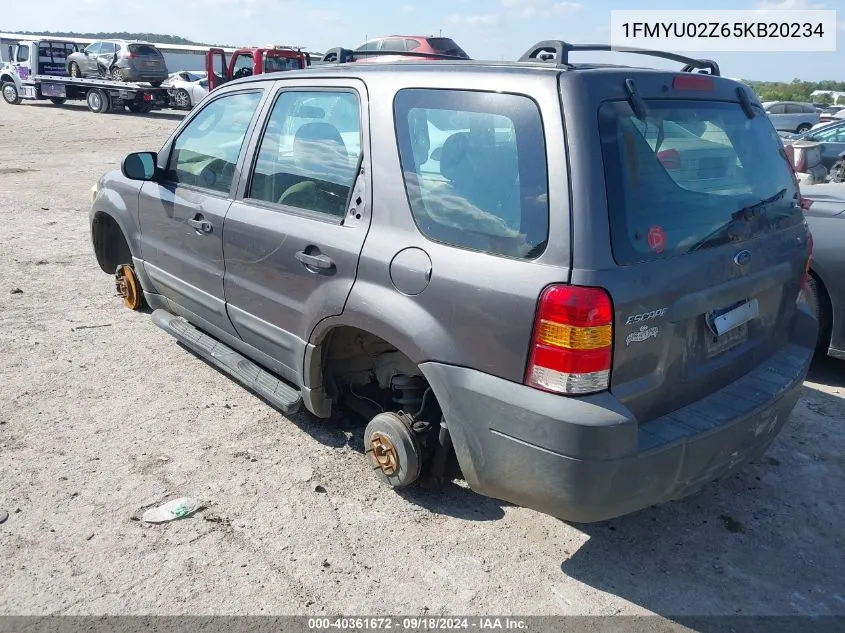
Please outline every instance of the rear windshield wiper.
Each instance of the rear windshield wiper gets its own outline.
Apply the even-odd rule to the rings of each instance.
[[[689,252],[698,250],[706,246],[710,246],[718,243],[731,241],[739,237],[747,237],[752,233],[751,220],[763,214],[766,206],[782,198],[788,190],[784,187],[775,194],[756,203],[743,207],[732,213],[730,220],[697,242],[690,248]]]

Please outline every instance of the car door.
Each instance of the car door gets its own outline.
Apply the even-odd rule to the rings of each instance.
[[[226,314],[223,290],[223,255],[222,246],[223,222],[232,200],[231,195],[246,139],[251,132],[264,91],[261,85],[223,93],[208,101],[191,116],[159,154],[158,165],[160,176],[153,182],[144,183],[139,196],[142,253],[144,270],[155,285],[155,291],[169,299],[174,305],[174,310],[200,327],[209,324],[232,335],[237,336]]]
[[[786,104],[780,103],[776,103],[769,106],[767,110],[770,119],[777,130],[789,130],[795,128],[790,128],[786,115]]]
[[[114,62],[116,51],[116,44],[113,42],[103,42],[96,57],[95,71],[107,77],[109,76],[109,70]]]
[[[94,42],[85,48],[79,62],[80,68],[84,76],[89,76],[96,75],[97,71],[97,57],[101,49],[102,42]]]
[[[845,124],[836,126],[832,129],[828,129],[812,134],[813,138],[823,143],[822,152],[822,164],[829,170],[836,161],[841,153],[845,152]]]
[[[228,314],[242,339],[272,357],[281,366],[279,372],[287,379],[299,384],[305,346],[315,325],[324,318],[341,313],[356,276],[359,256],[369,225],[370,174],[368,145],[367,96],[364,84],[358,80],[334,78],[330,83],[317,80],[289,80],[277,82],[277,93],[268,105],[269,116],[261,134],[255,134],[250,148],[251,163],[228,214],[223,234],[226,269],[224,284]]]

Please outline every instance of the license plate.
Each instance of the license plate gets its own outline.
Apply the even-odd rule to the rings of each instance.
[[[725,309],[712,312],[707,315],[707,323],[715,335],[719,337],[745,324],[759,316],[759,305],[757,299],[751,299]]]

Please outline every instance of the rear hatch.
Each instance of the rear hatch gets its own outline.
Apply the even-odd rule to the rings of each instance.
[[[602,147],[588,161],[601,174],[588,185],[607,199],[607,214],[573,208],[574,244],[593,243],[596,249],[575,249],[572,283],[604,287],[611,296],[614,313],[613,359],[610,390],[643,422],[680,408],[730,384],[786,345],[807,260],[809,244],[796,182],[774,128],[762,109],[751,105],[755,116],[749,117],[738,99],[738,83],[718,77],[638,72],[634,84],[639,97],[628,95],[620,78],[615,94],[607,95],[609,82],[594,82],[591,125]],[[609,236],[609,245],[595,242]]]
[[[165,61],[161,52],[154,46],[147,44],[130,44],[128,48],[137,69],[142,73],[148,71],[158,75],[167,72]]]

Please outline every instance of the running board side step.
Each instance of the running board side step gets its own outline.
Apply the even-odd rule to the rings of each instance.
[[[152,319],[155,324],[204,359],[265,399],[285,415],[291,415],[301,410],[302,400],[300,391],[280,380],[231,348],[218,340],[200,331],[183,318],[175,315],[163,309],[157,309],[152,314]]]

